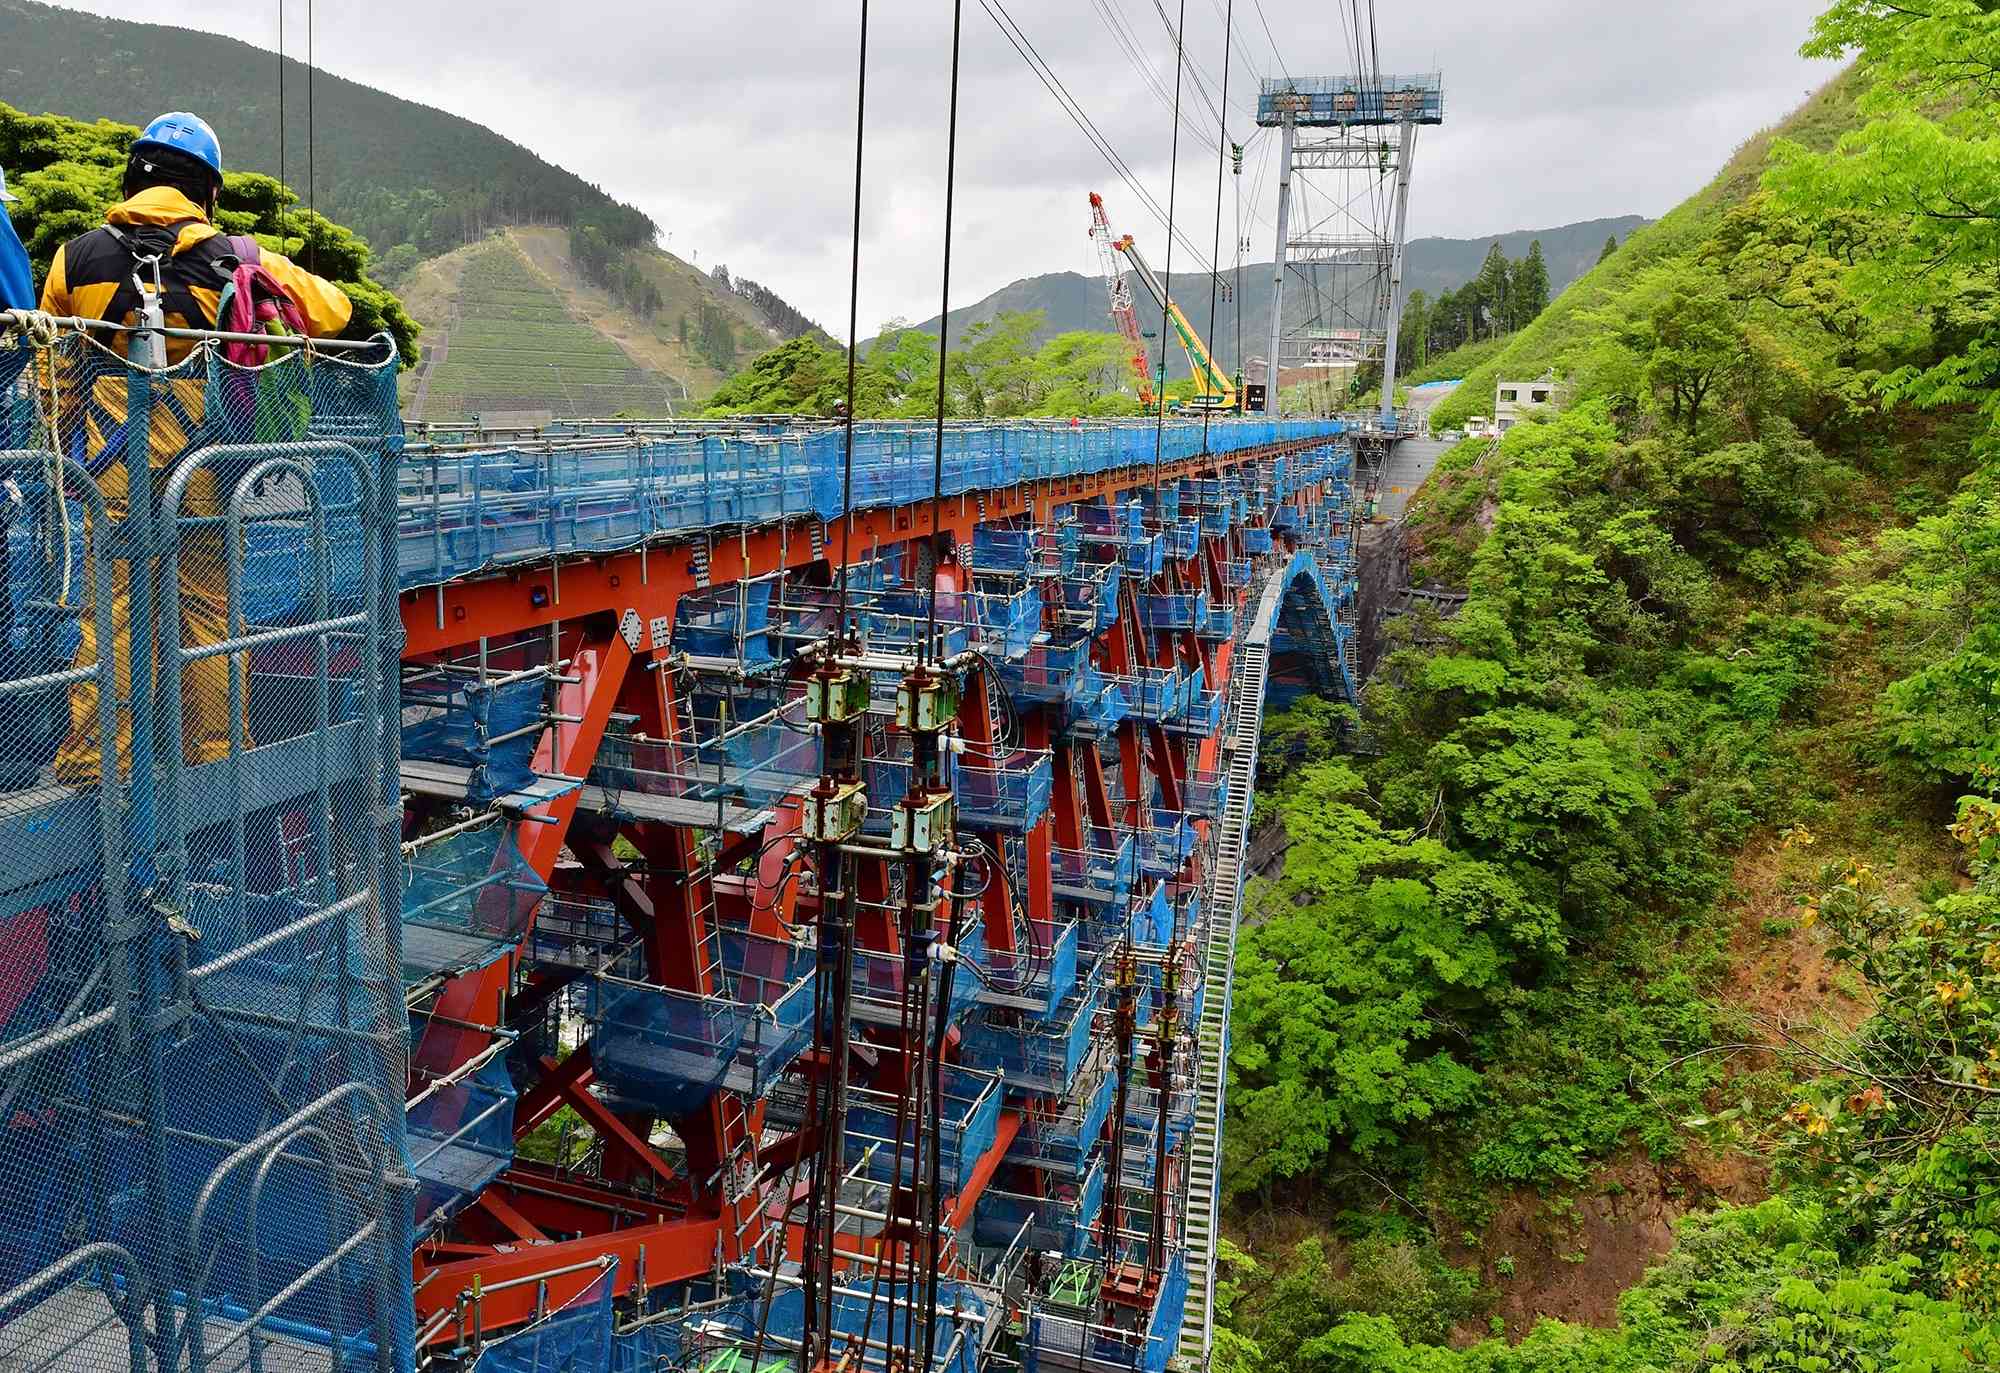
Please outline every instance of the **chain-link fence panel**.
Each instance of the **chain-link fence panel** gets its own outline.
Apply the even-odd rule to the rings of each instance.
[[[414,1187],[404,1121],[408,1039],[400,974],[394,469],[402,447],[391,348],[338,357],[292,351],[260,367],[235,367],[204,343],[167,369],[138,369],[95,341],[69,333],[52,342],[0,341],[0,573],[0,728],[13,745],[0,769],[0,1366],[157,1369],[409,1367],[411,1354],[409,1246]]]

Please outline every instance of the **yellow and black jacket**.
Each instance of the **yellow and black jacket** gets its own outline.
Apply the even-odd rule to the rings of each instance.
[[[177,190],[155,186],[112,207],[106,214],[107,224],[127,233],[162,228],[173,231],[171,256],[162,262],[163,310],[169,328],[212,328],[224,282],[217,268],[219,259],[230,255],[229,238],[209,223],[202,210]],[[139,303],[130,248],[106,228],[85,233],[57,250],[44,287],[41,309],[53,314],[131,323]],[[310,335],[323,338],[340,333],[351,319],[352,304],[340,287],[297,266],[283,255],[266,251],[261,264],[299,301]],[[168,360],[177,362],[191,347],[187,340],[168,339]]]
[[[168,328],[212,328],[225,282],[221,259],[232,254],[229,242],[181,192],[153,187],[110,209],[106,227],[81,235],[57,251],[45,284],[41,307],[52,314],[133,323],[142,298],[134,280],[133,241],[149,252],[170,249],[159,265],[162,311]],[[198,369],[175,372],[194,346],[189,340],[167,339],[168,373],[155,381],[146,434],[126,434],[127,390],[123,367],[97,365],[88,347],[52,374],[64,449],[96,474],[109,516],[126,516],[131,442],[144,442],[149,467],[162,471],[197,452],[205,410],[205,380]],[[160,616],[164,641],[186,648],[223,642],[230,634],[224,537],[211,526],[168,531],[180,544],[180,582]],[[196,658],[183,667],[181,741],[187,763],[209,762],[228,755],[230,727],[230,659],[218,655]],[[348,325],[353,305],[339,287],[300,268],[278,253],[262,252],[261,264],[300,303],[309,335],[334,336]],[[109,741],[96,735],[96,687],[80,682],[70,693],[72,731],[56,758],[57,777],[72,786],[94,785]],[[129,592],[125,566],[115,572],[111,621],[119,699],[131,699]],[[222,513],[218,476],[204,468],[190,482],[181,515],[212,519]],[[115,754],[120,772],[132,767],[129,715],[118,711]],[[78,663],[97,662],[95,623],[83,615]],[[248,654],[233,655],[240,673],[248,670]],[[142,273],[145,290],[153,289],[150,265]],[[122,334],[110,346],[123,353]]]

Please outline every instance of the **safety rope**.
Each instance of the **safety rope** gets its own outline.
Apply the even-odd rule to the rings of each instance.
[[[55,504],[62,537],[61,575],[58,603],[67,606],[72,586],[73,531],[62,465],[63,441],[61,431],[60,387],[56,378],[56,350],[61,333],[54,316],[39,310],[22,311],[19,327],[28,346],[37,354],[35,388],[38,414],[49,439],[46,479]],[[46,392],[46,408],[39,404]]]

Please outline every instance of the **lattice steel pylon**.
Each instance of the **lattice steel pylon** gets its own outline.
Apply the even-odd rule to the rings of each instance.
[[[1408,198],[1417,127],[1443,123],[1442,78],[1434,74],[1327,78],[1266,78],[1259,97],[1257,123],[1282,131],[1268,387],[1273,409],[1280,405],[1280,368],[1285,364],[1320,366],[1381,361],[1385,369],[1381,408],[1385,425],[1393,412],[1396,340],[1404,296],[1402,283]],[[1286,332],[1284,304],[1287,269],[1306,268],[1317,306],[1305,325]],[[1339,189],[1314,206],[1293,179],[1307,173],[1328,174],[1339,181]],[[1299,129],[1331,129],[1331,136],[1299,140]],[[1294,230],[1293,200],[1300,202],[1302,225]]]

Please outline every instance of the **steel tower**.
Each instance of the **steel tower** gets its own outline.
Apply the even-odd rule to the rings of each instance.
[[[1326,365],[1380,360],[1385,368],[1381,412],[1385,425],[1393,410],[1396,340],[1403,303],[1402,281],[1408,194],[1418,126],[1443,123],[1442,78],[1432,75],[1265,79],[1259,99],[1257,123],[1282,131],[1268,387],[1274,413],[1279,405],[1281,364]],[[1287,266],[1304,267],[1317,303],[1307,323],[1287,333],[1283,311]],[[1302,176],[1325,175],[1324,195],[1308,201]],[[1334,131],[1326,137],[1298,138],[1300,129]],[[1292,225],[1294,200],[1300,204],[1300,227]]]

